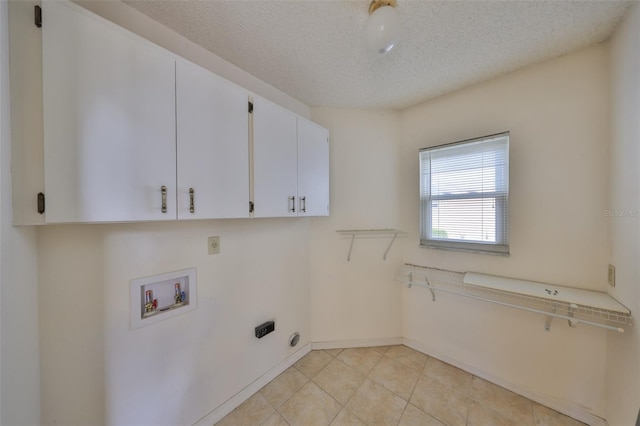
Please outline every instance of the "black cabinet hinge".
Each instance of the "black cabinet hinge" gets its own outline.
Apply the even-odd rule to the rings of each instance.
[[[248,104],[248,112],[251,113],[253,112],[253,102],[249,101]]]
[[[250,201],[249,204],[249,212],[252,213],[254,212],[254,202]]]
[[[34,22],[36,26],[36,27],[41,28],[42,26],[42,11],[41,6],[35,4],[34,9]]]
[[[45,211],[45,197],[44,193],[41,192],[37,194],[37,210],[39,214],[43,214]]]

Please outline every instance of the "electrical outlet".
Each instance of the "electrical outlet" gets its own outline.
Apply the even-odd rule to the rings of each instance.
[[[608,282],[610,286],[615,287],[615,266],[611,264],[609,264],[608,267]]]
[[[218,236],[210,236],[212,237],[208,237],[208,253],[209,255],[216,254],[220,253],[220,237]]]
[[[268,321],[256,327],[255,328],[255,336],[259,339],[274,331],[275,329],[275,322],[273,321]]]

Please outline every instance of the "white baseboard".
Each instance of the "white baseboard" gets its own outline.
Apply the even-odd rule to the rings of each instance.
[[[311,351],[312,343],[307,344],[296,352],[274,367],[222,404],[212,411],[207,415],[194,424],[194,426],[210,426],[216,423],[248,399],[268,383]]]
[[[312,350],[331,349],[353,348],[362,347],[389,346],[403,344],[403,338],[399,337],[395,337],[391,338],[358,339],[342,340],[318,342],[312,342]]]
[[[411,348],[461,369],[490,382],[507,389],[519,395],[573,418],[592,426],[607,426],[606,420],[584,410],[578,405],[567,401],[554,399],[537,393],[501,379],[444,355],[435,349],[413,339],[403,338],[403,344]]]

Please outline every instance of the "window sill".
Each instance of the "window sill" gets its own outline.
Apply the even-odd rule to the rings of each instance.
[[[423,248],[445,250],[481,254],[508,257],[510,256],[509,246],[505,246],[501,245],[497,246],[492,245],[487,247],[489,245],[480,244],[478,248],[472,247],[471,248],[469,243],[465,243],[443,242],[442,244],[432,241],[424,242],[426,241],[420,241],[420,247]]]

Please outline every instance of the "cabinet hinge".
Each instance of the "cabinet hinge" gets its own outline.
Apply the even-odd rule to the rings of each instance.
[[[34,9],[34,22],[36,26],[36,27],[41,28],[42,26],[42,11],[41,6],[35,4]]]
[[[37,194],[37,210],[39,214],[43,214],[45,211],[45,197],[44,193],[41,192]]]
[[[248,104],[248,112],[251,113],[253,112],[253,102],[249,101]]]
[[[254,212],[254,202],[250,201],[249,204],[249,212],[252,213]]]

